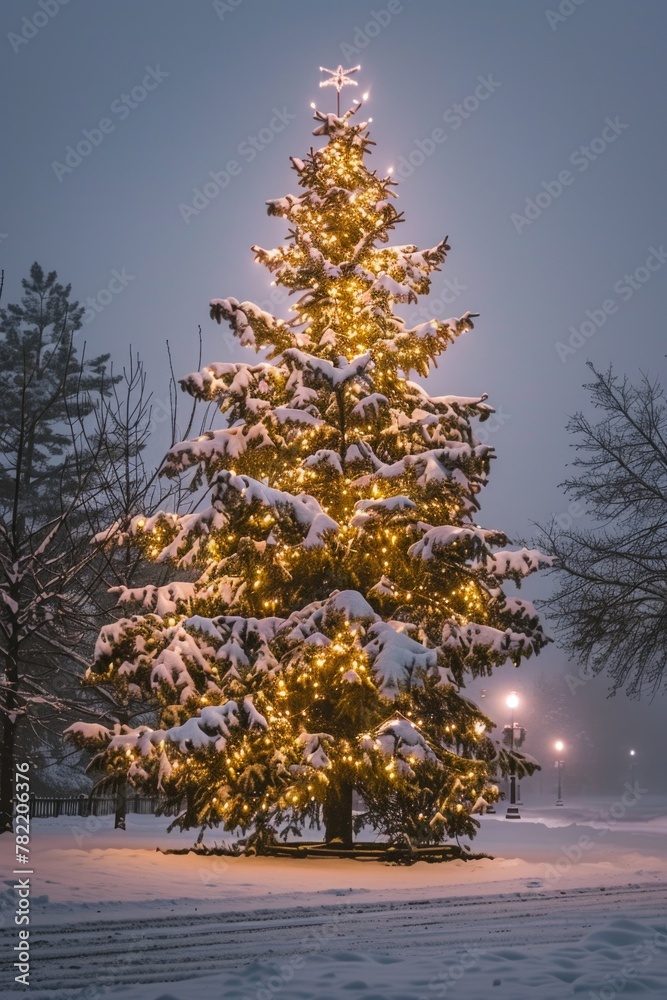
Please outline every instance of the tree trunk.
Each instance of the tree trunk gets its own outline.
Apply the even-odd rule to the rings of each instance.
[[[114,829],[126,830],[126,812],[127,804],[126,800],[127,792],[127,785],[123,781],[118,787],[116,793],[116,803]]]
[[[14,780],[14,768],[16,729],[16,721],[6,714],[3,720],[3,727],[0,772],[0,833],[13,830]]]
[[[13,830],[14,789],[15,771],[15,758],[17,723],[16,711],[18,704],[19,673],[18,664],[18,645],[17,641],[18,625],[16,614],[12,612],[10,619],[10,641],[4,665],[5,669],[5,701],[2,717],[2,741],[0,765],[0,833]],[[16,593],[10,590],[10,596],[15,597]]]
[[[352,806],[353,798],[353,786],[351,782],[340,780],[336,781],[332,780],[329,785],[324,805],[323,814],[325,825],[325,835],[326,843],[330,844],[334,841],[340,842],[345,849],[351,849],[353,844]]]

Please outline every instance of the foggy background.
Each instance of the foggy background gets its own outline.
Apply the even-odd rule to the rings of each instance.
[[[78,339],[89,355],[109,351],[121,366],[131,345],[146,358],[156,405],[155,461],[159,461],[168,376],[165,339],[171,343],[177,377],[197,367],[197,325],[204,335],[204,362],[253,358],[207,316],[209,298],[232,295],[271,308],[268,272],[254,264],[249,245],[276,246],[287,234],[283,221],[267,218],[264,201],[297,189],[288,156],[304,154],[314,140],[309,104],[335,111],[334,89],[318,90],[319,66],[362,65],[358,88],[345,88],[342,106],[368,88],[376,169],[394,168],[404,222],[393,241],[431,247],[448,233],[453,251],[433,283],[433,313],[427,299],[411,312],[415,320],[480,312],[476,328],[449,349],[428,383],[432,393],[488,394],[499,415],[487,433],[498,454],[479,521],[523,539],[552,515],[572,516],[559,486],[572,455],[565,427],[568,415],[587,406],[588,359],[637,379],[641,371],[665,377],[665,264],[626,281],[667,238],[665,203],[664,45],[667,9],[659,0],[505,0],[416,0],[338,1],[159,0],[5,0],[0,11],[0,81],[5,105],[0,193],[0,265],[5,271],[4,305],[20,298],[20,282],[35,259],[58,276],[89,309]],[[584,679],[554,644],[518,672],[507,668],[469,690],[500,725],[508,721],[503,698],[515,688],[523,701],[515,716],[529,731],[527,747],[545,766],[523,794],[554,794],[553,741],[567,742],[565,786],[588,793],[618,790],[629,777],[629,748],[637,749],[637,776],[654,791],[667,791],[659,749],[665,699],[636,704],[621,694],[608,701],[606,678]],[[589,338],[576,331],[608,301],[617,308]],[[548,597],[550,581],[533,577],[521,591],[528,598]],[[216,191],[211,172],[226,186]]]

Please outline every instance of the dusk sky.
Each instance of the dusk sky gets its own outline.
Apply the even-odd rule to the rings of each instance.
[[[335,90],[318,88],[319,66],[361,65],[358,88],[344,90],[343,102],[370,91],[365,113],[373,117],[374,164],[381,173],[393,165],[405,218],[394,241],[430,247],[449,234],[452,251],[432,286],[439,317],[478,312],[476,327],[449,350],[428,384],[434,393],[486,393],[500,414],[489,435],[498,453],[479,523],[529,538],[533,524],[567,512],[568,502],[558,488],[572,454],[565,427],[569,413],[586,406],[587,360],[637,379],[642,371],[664,379],[667,284],[664,95],[664,55],[667,9],[660,0],[558,0],[337,2],[212,0],[87,0],[5,0],[2,9],[0,81],[5,100],[0,217],[0,265],[5,271],[4,303],[16,301],[33,259],[57,273],[82,303],[94,298],[80,336],[89,354],[107,351],[122,365],[131,343],[145,357],[156,399],[166,399],[168,372],[164,342],[171,341],[178,376],[197,366],[197,325],[204,336],[204,361],[253,359],[208,317],[208,299],[230,295],[269,306],[269,274],[254,263],[250,245],[275,246],[286,236],[284,223],[266,216],[265,200],[297,190],[288,155],[303,155],[314,142],[311,103],[335,111]],[[562,684],[568,707],[586,725],[586,704],[610,735],[620,765],[626,746],[659,731],[665,701],[637,707],[622,696],[604,703],[607,682],[600,677],[573,693]],[[552,646],[539,661],[559,675],[568,672],[565,655]],[[525,596],[547,596],[550,582],[530,580]],[[493,691],[507,688],[509,672],[500,670]],[[430,319],[428,299],[410,313]]]

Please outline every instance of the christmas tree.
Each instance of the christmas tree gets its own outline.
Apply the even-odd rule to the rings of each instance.
[[[328,844],[353,842],[353,793],[357,792],[356,830],[365,822],[389,837],[436,844],[447,835],[475,834],[474,813],[497,796],[493,775],[534,770],[532,759],[491,738],[492,722],[462,692],[466,680],[536,653],[547,641],[531,603],[504,594],[503,581],[516,582],[549,562],[535,550],[506,550],[507,537],[477,525],[478,494],[487,480],[493,449],[475,438],[474,425],[493,412],[485,397],[433,396],[410,375],[427,376],[438,355],[473,326],[473,314],[411,326],[393,310],[426,294],[449,249],[446,239],[429,249],[389,244],[389,234],[400,221],[394,183],[367,166],[372,143],[358,101],[345,114],[314,112],[322,147],[291,161],[302,193],[271,200],[267,212],[288,222],[288,241],[274,250],[252,247],[256,259],[295,297],[288,320],[231,297],[211,301],[211,317],[228,323],[241,344],[263,355],[256,363],[214,363],[182,380],[182,388],[197,399],[217,403],[226,425],[171,449],[162,472],[169,476],[192,476],[193,487],[206,487],[207,505],[188,515],[164,512],[118,527],[116,542],[131,543],[157,564],[172,564],[180,581],[119,591],[120,605],[137,612],[102,629],[86,681],[113,687],[117,696],[144,699],[156,722],[136,728],[76,725],[68,732],[74,741],[96,751],[91,770],[164,794],[165,803],[180,803],[177,825],[249,830],[260,844],[310,823],[324,824]],[[340,67],[331,77],[339,96],[347,77]]]

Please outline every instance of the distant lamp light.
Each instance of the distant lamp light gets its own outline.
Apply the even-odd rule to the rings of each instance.
[[[388,172],[389,175],[393,174],[394,170],[393,166],[391,167],[389,167],[387,172]]]
[[[637,764],[637,753],[635,749],[629,749],[629,767],[630,777],[633,782],[636,774]]]
[[[368,91],[362,94],[362,100],[367,101],[369,97],[369,93]]]
[[[512,709],[518,707],[519,703],[519,698],[517,692],[511,692],[507,697],[506,702],[507,706]]]
[[[563,742],[561,740],[557,740],[555,744],[555,748],[559,753],[563,751],[565,746]]]

